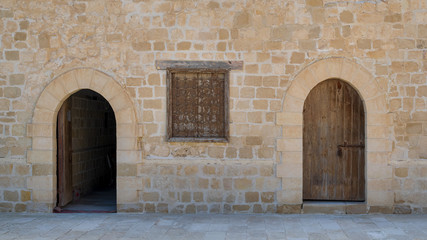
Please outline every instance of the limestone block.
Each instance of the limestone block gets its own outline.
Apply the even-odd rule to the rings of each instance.
[[[346,214],[366,214],[368,210],[368,206],[364,203],[357,204],[357,203],[355,204],[346,204]]]
[[[287,152],[298,152],[302,151],[302,139],[281,139],[277,140],[277,149],[278,151]]]
[[[199,167],[196,165],[188,165],[190,166],[185,166],[184,168],[184,172],[186,176],[190,176],[198,174],[199,170]]]
[[[292,152],[285,151],[287,152],[282,152],[282,156],[283,162],[292,163],[302,163],[303,159],[303,156],[302,151]]]
[[[143,192],[142,195],[142,200],[145,202],[155,202],[159,201],[159,193],[157,192]]]
[[[253,100],[253,108],[257,110],[268,110],[268,101],[266,100]]]
[[[31,195],[31,191],[21,190],[20,193],[20,199],[22,202],[26,202],[31,200],[32,199]]]
[[[406,167],[401,167],[399,168],[395,168],[394,171],[394,176],[402,178],[404,178],[408,177],[408,168]]]
[[[317,83],[316,78],[313,76],[311,71],[307,69],[306,69],[299,73],[297,78],[293,81],[291,85],[287,91],[287,95],[288,94],[298,99],[305,100],[308,95],[310,91],[310,89],[314,88]]]
[[[394,195],[393,191],[379,191],[373,190],[371,191],[368,187],[367,196],[367,201],[368,205],[373,206],[392,206],[394,202]]]
[[[15,212],[25,212],[27,209],[27,205],[22,203],[17,203],[15,206]]]
[[[273,203],[275,200],[275,193],[273,192],[262,192],[261,195],[261,202],[266,203]]]
[[[367,182],[368,189],[371,191],[391,191],[392,189],[392,182],[390,178],[386,179],[368,179]]]
[[[249,147],[244,147],[239,149],[239,156],[240,158],[244,158],[249,159],[253,157],[253,149]]]
[[[11,175],[13,170],[13,164],[6,164],[2,163],[1,165],[0,163],[0,175]]]
[[[17,61],[21,58],[19,56],[19,51],[4,51],[6,61],[7,60],[13,61]]]
[[[10,107],[10,100],[6,99],[0,99],[0,111],[8,111]]]
[[[118,136],[117,139],[117,150],[138,150],[138,138],[132,138],[122,137]]]
[[[3,90],[4,97],[9,98],[17,98],[21,96],[21,89],[17,87],[5,87]]]
[[[287,191],[302,191],[303,185],[302,178],[295,178],[283,177],[282,180],[282,190]]]
[[[288,112],[284,111],[286,112],[277,113],[276,116],[276,124],[281,125],[294,125],[298,126],[302,125],[303,121],[303,117],[302,113],[294,112]]]
[[[159,174],[158,170],[158,166],[156,165],[151,164],[147,164],[141,163],[143,164],[138,164],[138,174],[139,176],[144,175],[155,175]]]
[[[386,139],[368,139],[366,144],[367,146],[366,150],[369,152],[391,152],[392,150],[392,143],[390,140]]]
[[[43,190],[37,189],[37,191],[33,191],[33,202],[40,203],[52,203],[56,201],[56,191],[48,190],[49,189]]]
[[[390,126],[394,123],[393,122],[392,114],[380,113],[375,113],[377,112],[372,113],[368,112],[367,117],[367,123],[368,127],[370,125],[386,126]]]
[[[120,85],[116,82],[115,81],[108,78],[108,82],[106,83],[104,87],[100,93],[107,101],[109,101],[114,97],[119,94],[123,94],[124,91]],[[105,79],[107,79],[106,77]]]
[[[30,165],[24,164],[15,164],[15,176],[26,176],[30,174]]]
[[[368,112],[383,113],[387,113],[388,111],[386,96],[385,95],[381,95],[374,98],[370,99],[366,101],[366,109]]]
[[[209,147],[208,150],[208,156],[214,158],[224,158],[224,147]]]
[[[42,164],[53,164],[56,160],[54,152],[50,150],[28,150],[27,153],[28,153],[27,158],[29,163]]]
[[[369,83],[374,81],[371,74],[363,69],[362,67],[355,67],[358,69],[354,69],[352,73],[353,75],[357,74],[357,76],[355,76],[351,77],[352,81],[351,82],[355,89],[360,90],[365,88]],[[370,98],[369,95],[367,96],[362,93],[362,99],[368,99]],[[344,71],[343,74],[345,74]]]
[[[143,102],[143,104],[144,108],[149,109],[162,109],[162,100],[160,99],[145,99]]]
[[[388,163],[389,163],[391,156],[390,158],[390,153],[384,152],[367,152],[366,157],[367,155],[368,163],[368,167],[370,163],[375,164],[380,164],[385,165]]]
[[[136,177],[121,176],[117,176],[117,189],[128,190],[135,190],[135,194],[136,194],[136,190],[141,190],[142,188],[142,182],[140,178]],[[119,196],[119,193],[118,194]]]
[[[275,152],[274,148],[270,148],[266,147],[264,148],[260,148],[258,151],[258,158],[264,158],[264,159],[268,158],[272,158],[273,157]]]
[[[378,84],[376,80],[373,79],[366,84],[363,88],[357,88],[357,89],[363,97],[365,101],[367,101],[381,94],[379,85]]]
[[[132,102],[129,98],[129,96],[122,91],[121,94],[116,95],[116,96],[109,100],[109,103],[114,110],[115,112],[119,112],[120,110],[128,108],[132,106]]]
[[[117,176],[137,176],[137,165],[135,164],[125,163],[121,162],[117,164]]]
[[[290,95],[286,95],[285,98],[284,102],[283,111],[289,112],[293,112],[302,113],[303,110],[304,100],[296,98]]]
[[[369,138],[386,138],[389,136],[390,132],[390,131],[389,127],[380,126],[376,126],[368,125],[366,131],[368,139]]]
[[[133,108],[128,106],[127,108],[124,108],[118,111],[115,110],[115,115],[117,123],[118,124],[130,124],[135,123],[136,116],[134,111]],[[118,132],[118,136],[122,136],[120,132]],[[123,136],[124,138],[124,135]]]
[[[116,125],[117,131],[117,133],[120,133],[120,136],[123,137],[135,137],[138,132],[138,128],[137,125],[128,123],[126,124],[127,123],[122,124],[120,121],[120,123]]]
[[[141,162],[142,161],[141,152],[137,151],[126,151],[118,150],[117,152],[117,156],[118,162],[123,163],[127,163],[136,164]]]
[[[252,188],[253,186],[252,180],[247,178],[237,178],[235,179],[234,180],[234,189],[239,190],[248,190]]]
[[[180,198],[181,202],[191,202],[191,192],[187,192],[185,191],[180,193],[181,197]],[[154,198],[156,198],[156,196],[154,193]],[[151,194],[153,193],[148,193]],[[157,197],[158,199],[158,196]]]
[[[65,89],[62,81],[58,80],[54,80],[45,88],[45,92],[46,91],[56,99],[61,102],[64,98],[65,100],[68,95],[68,93]]]
[[[56,109],[60,107],[60,103],[58,99],[57,99],[48,92],[46,91],[44,91],[40,97],[37,102],[36,108],[48,110],[53,111],[59,110],[58,109]]]
[[[248,203],[259,202],[259,193],[257,192],[246,192],[245,195],[245,202]]]
[[[301,204],[279,204],[277,207],[277,212],[275,213],[282,214],[300,214],[301,212]]]
[[[277,202],[283,204],[301,204],[302,202],[302,191],[282,191],[277,193]]]
[[[3,193],[3,197],[5,201],[10,201],[15,202],[19,201],[19,192],[17,191],[11,191],[5,190]]]
[[[277,175],[278,177],[289,178],[302,178],[302,163],[303,162],[299,163],[285,162],[280,164],[277,167]]]
[[[250,208],[250,206],[248,205],[244,205],[238,204],[240,205],[234,205],[232,206],[232,210],[235,212],[248,212]]]
[[[79,88],[76,80],[73,71],[69,71],[56,78],[59,80],[55,80],[53,81],[58,81],[62,84],[64,89],[66,93],[71,94],[79,90]]]
[[[392,178],[392,167],[390,166],[384,166],[384,164],[372,163],[368,162],[367,171],[367,178],[370,179],[388,179]]]
[[[90,68],[79,68],[81,69],[77,69],[73,70],[74,75],[78,85],[80,89],[85,89],[90,88],[94,73],[94,70]]]
[[[33,137],[33,149],[36,150],[54,150],[54,149],[56,146],[56,139],[49,137]]]
[[[12,135],[16,137],[21,137],[25,135],[26,131],[26,129],[24,125],[22,124],[16,124],[12,126]]]
[[[34,111],[33,122],[33,124],[40,123],[45,123],[50,124],[53,122],[57,122],[53,120],[56,118],[57,112],[50,110],[38,108],[37,107]]]
[[[90,83],[89,88],[96,92],[101,93],[103,93],[103,90],[106,84],[111,81],[111,78],[105,74],[99,71],[95,71],[93,72],[92,81],[91,80]]]
[[[117,204],[138,203],[136,202],[139,202],[138,194],[136,189],[130,189],[122,188],[118,188],[117,191]]]
[[[51,176],[32,176],[27,178],[27,187],[30,189],[37,190],[38,193],[40,191],[38,190],[43,190],[47,191],[49,190],[56,189],[56,176],[49,175]],[[33,195],[35,195],[35,192],[37,191],[33,191]]]
[[[52,124],[32,124],[32,129],[31,136],[34,137],[52,137],[56,130],[56,126],[55,126]]]

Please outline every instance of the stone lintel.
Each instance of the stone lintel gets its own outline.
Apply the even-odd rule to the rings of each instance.
[[[156,60],[155,65],[156,63],[156,69],[158,70],[177,69],[215,69],[219,70],[223,69],[228,70],[243,70],[243,61],[186,61],[164,60]]]

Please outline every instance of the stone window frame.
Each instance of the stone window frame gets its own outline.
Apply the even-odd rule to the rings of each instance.
[[[156,68],[159,70],[167,70],[167,75],[166,82],[167,88],[167,126],[166,141],[171,142],[229,142],[229,91],[230,71],[235,69],[239,70],[243,69],[243,61],[230,61],[226,62],[222,61],[162,61],[157,60],[156,63]],[[172,75],[174,73],[197,73],[196,72],[225,73],[224,86],[224,123],[223,121],[224,136],[212,137],[178,137],[172,136],[172,102],[173,102],[171,89]]]

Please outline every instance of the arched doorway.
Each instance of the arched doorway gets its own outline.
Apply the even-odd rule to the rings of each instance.
[[[365,201],[365,114],[363,102],[356,90],[347,83],[338,79],[328,79],[315,86],[308,95],[304,103],[303,116],[303,200],[350,201]]]
[[[108,101],[99,94],[91,90],[83,89],[73,94],[65,100],[60,109],[57,116],[57,199],[55,212],[116,212],[116,167],[117,163],[116,156],[116,121],[114,112]]]
[[[107,100],[113,109],[116,121],[117,149],[116,153],[117,159],[117,203],[116,207],[118,212],[133,208],[138,201],[138,188],[136,177],[128,171],[120,171],[128,169],[137,169],[137,165],[142,162],[141,149],[142,130],[137,120],[137,113],[132,100],[125,88],[110,76],[100,71],[89,68],[76,68],[63,73],[53,79],[41,93],[36,103],[31,123],[26,124],[28,136],[32,138],[31,147],[28,151],[27,162],[44,170],[33,172],[32,176],[28,177],[27,184],[28,188],[32,193],[32,203],[28,209],[34,211],[52,212],[56,205],[57,199],[57,150],[56,141],[57,137],[56,130],[58,111],[68,97],[80,90],[89,89],[97,92]]]

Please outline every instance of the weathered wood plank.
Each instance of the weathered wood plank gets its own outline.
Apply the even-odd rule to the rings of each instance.
[[[303,198],[307,200],[329,200],[362,201],[365,199],[365,175],[364,142],[364,113],[363,104],[358,94],[349,84],[337,79],[332,79],[323,82],[316,86],[309,94],[304,104],[303,152]]]
[[[228,70],[243,70],[243,61],[186,61],[166,60],[156,60],[155,64],[157,70],[178,69],[194,69],[192,70],[199,69],[206,69],[221,70],[219,69]]]
[[[67,115],[71,110],[71,106],[72,102],[69,97],[63,104],[61,108],[58,113],[57,122],[57,129],[58,135],[57,139],[58,151],[57,159],[58,173],[58,183],[57,187],[58,195],[58,206],[62,207],[66,205],[71,202],[73,197],[72,193],[73,189],[72,184],[72,175],[71,168],[72,170],[71,156],[72,146],[71,148],[72,138],[72,129],[71,122],[68,121]]]

